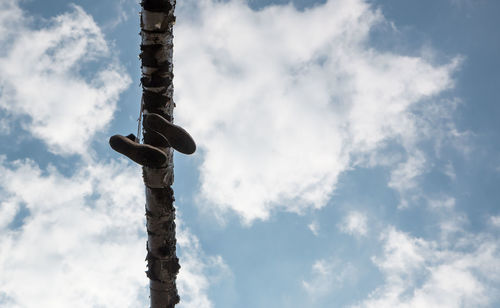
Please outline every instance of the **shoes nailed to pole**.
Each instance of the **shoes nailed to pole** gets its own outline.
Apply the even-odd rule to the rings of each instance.
[[[136,142],[137,138],[132,134],[127,136],[115,135],[110,138],[109,142],[112,149],[126,156],[135,162],[141,165],[152,168],[164,168],[167,164],[167,157],[165,153],[159,149],[155,147],[149,145]]]
[[[194,153],[196,149],[196,145],[193,139],[186,130],[170,122],[161,116],[155,113],[145,114],[144,125],[147,130],[152,130],[157,132],[164,136],[168,141],[171,147],[180,152],[186,154],[190,154]]]

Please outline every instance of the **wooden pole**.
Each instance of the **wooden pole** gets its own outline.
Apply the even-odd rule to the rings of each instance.
[[[150,280],[150,302],[151,308],[173,308],[180,300],[176,286],[176,278],[180,267],[176,252],[175,219],[174,196],[172,186],[174,178],[173,171],[173,152],[171,148],[160,148],[167,154],[167,164],[165,168],[157,169],[143,167],[143,176],[146,189],[146,213],[148,238],[147,243],[147,275]],[[173,109],[175,105],[173,99],[173,66],[172,62],[173,54],[173,32],[175,0],[143,0],[141,4],[141,57],[142,76],[141,80],[143,91],[141,109],[145,115],[149,113],[157,113],[169,121],[173,123]],[[154,132],[150,132],[143,125],[144,143],[151,144],[150,140],[155,140]]]

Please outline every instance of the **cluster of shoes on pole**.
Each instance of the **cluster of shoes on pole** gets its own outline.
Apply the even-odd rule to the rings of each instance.
[[[110,138],[109,142],[112,149],[124,155],[133,161],[143,166],[157,169],[167,167],[168,162],[168,158],[166,154],[162,149],[170,147],[177,151],[188,155],[194,153],[196,149],[196,145],[193,139],[188,132],[181,127],[172,123],[160,115],[155,113],[149,113],[144,115],[144,127],[148,133],[145,137],[144,143],[140,143],[137,137],[133,134],[127,136],[115,135]]]

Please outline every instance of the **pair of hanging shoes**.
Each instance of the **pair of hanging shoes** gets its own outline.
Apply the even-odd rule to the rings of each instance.
[[[182,128],[170,122],[158,114],[153,113],[145,115],[144,125],[148,133],[145,142],[153,144],[140,144],[135,135],[131,134],[127,136],[115,135],[110,138],[109,142],[112,149],[126,156],[140,165],[152,168],[162,168],[167,166],[167,155],[158,147],[171,147],[180,152],[188,155],[194,153],[196,149],[196,145],[189,133]]]

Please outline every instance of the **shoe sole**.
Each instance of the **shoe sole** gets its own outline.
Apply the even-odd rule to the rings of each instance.
[[[170,147],[170,145],[167,139],[161,134],[153,130],[149,130],[145,132],[144,137],[144,143],[150,145],[154,147],[158,147],[163,148]]]
[[[167,139],[170,144],[172,148],[184,154],[190,154],[194,153],[196,149],[196,145],[193,139],[188,132],[179,126],[169,122],[161,116],[153,113],[145,116],[144,124],[147,129],[155,131],[163,135]]]
[[[165,154],[160,150],[156,148],[149,145],[137,143],[131,140],[126,137],[119,135],[115,135],[110,138],[109,143],[112,149],[126,156],[130,159],[139,164],[151,168],[161,168],[165,166],[167,162],[166,161],[167,159]]]

